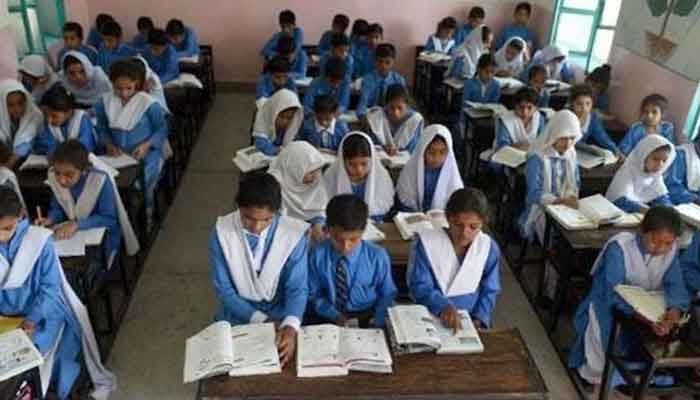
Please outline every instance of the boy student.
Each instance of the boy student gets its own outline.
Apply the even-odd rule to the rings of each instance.
[[[170,41],[177,53],[178,60],[181,61],[198,62],[198,58],[200,53],[199,45],[197,37],[193,29],[189,27],[186,27],[182,21],[178,19],[172,19],[168,21],[165,29]]]
[[[485,18],[485,10],[481,7],[477,6],[471,8],[468,15],[468,19],[466,23],[460,28],[458,28],[455,34],[455,46],[460,46],[475,27],[482,25]]]
[[[209,239],[209,255],[213,285],[220,303],[215,319],[228,321],[235,324],[275,322],[277,329],[277,343],[283,367],[294,359],[297,333],[306,307],[308,294],[308,281],[307,277],[308,259],[307,222],[279,215],[282,202],[281,188],[276,179],[267,173],[258,173],[245,176],[241,180],[236,198],[237,210],[225,216],[219,217]]]
[[[269,59],[278,54],[278,42],[281,37],[285,36],[289,36],[293,38],[294,48],[294,53],[299,52],[302,48],[304,36],[302,28],[296,26],[296,17],[293,11],[289,10],[283,10],[279,15],[279,21],[280,31],[276,33],[266,42],[261,51],[261,55],[266,59]]]
[[[576,115],[580,122],[583,135],[581,141],[585,143],[597,145],[614,153],[620,158],[620,163],[624,162],[625,155],[621,152],[605,130],[603,123],[598,113],[593,112],[593,92],[590,86],[586,85],[577,85],[572,88],[571,92],[570,101],[572,110]]]
[[[290,65],[288,60],[282,57],[277,56],[266,63],[264,72],[258,80],[256,87],[256,99],[271,97],[278,89],[287,89],[296,93],[297,89],[293,79],[289,77],[289,73]]]
[[[346,79],[346,66],[344,61],[337,57],[331,57],[327,62],[324,75],[313,80],[310,86],[306,91],[303,101],[305,115],[313,112],[314,98],[321,95],[328,95],[336,98],[338,106],[338,112],[342,114],[347,111],[349,105],[351,88],[350,87],[350,81]]]
[[[63,35],[64,47],[59,51],[58,58],[59,69],[62,64],[66,52],[73,50],[81,52],[89,59],[92,64],[96,64],[98,54],[96,49],[89,45],[83,44],[83,28],[78,22],[66,22],[63,27]]]
[[[337,34],[341,34],[345,35],[350,23],[349,16],[342,14],[338,14],[334,16],[332,22],[332,26],[331,30],[326,31],[322,36],[318,44],[318,53],[322,55],[331,50],[332,46],[332,40],[333,36]]]
[[[277,42],[276,55],[283,58],[287,59],[290,65],[290,69],[289,76],[293,79],[299,79],[305,77],[306,75],[308,64],[308,56],[304,50],[295,51],[294,39],[290,36],[285,34],[285,35],[280,36]]]
[[[160,29],[152,29],[148,35],[148,45],[143,51],[143,55],[150,67],[158,76],[163,85],[178,78],[180,71],[178,60],[177,53],[173,46],[169,42],[166,32]]]
[[[132,40],[131,44],[135,49],[139,51],[143,51],[147,48],[148,44],[148,40],[149,34],[155,27],[153,22],[151,18],[146,16],[140,16],[137,21],[137,26],[138,34],[136,34]]]
[[[369,24],[367,20],[361,19],[356,19],[353,23],[351,35],[351,46],[350,53],[354,59],[355,67],[353,74],[353,79],[360,78],[364,75],[360,69],[361,62],[367,57],[368,50]]]
[[[385,43],[378,46],[375,53],[376,60],[375,65],[375,69],[363,77],[360,98],[357,107],[357,114],[358,118],[365,118],[368,108],[378,105],[384,106],[386,102],[386,92],[389,86],[396,84],[406,86],[405,79],[398,73],[393,71],[396,55],[396,51],[393,45]]]
[[[541,65],[533,65],[529,70],[527,75],[528,81],[529,86],[533,88],[536,92],[539,98],[537,106],[541,108],[545,108],[549,107],[550,97],[550,93],[546,88],[547,72],[546,68]]]
[[[122,42],[122,27],[115,21],[107,21],[102,27],[100,31],[103,40],[98,50],[97,65],[101,67],[104,71],[108,73],[110,67],[114,62],[132,57],[137,55],[137,51],[129,45]]]
[[[663,118],[668,107],[668,100],[663,96],[659,94],[651,94],[643,99],[640,106],[640,120],[631,125],[626,134],[620,143],[620,149],[624,154],[629,154],[644,137],[653,134],[661,135],[671,142],[675,144],[676,140],[673,123],[663,120]]]
[[[324,75],[327,62],[332,57],[339,57],[344,61],[346,68],[346,79],[351,81],[354,73],[354,66],[355,64],[354,59],[351,53],[350,39],[343,33],[335,33],[330,40],[330,50],[322,55],[319,64],[321,75]]]
[[[380,246],[362,239],[369,215],[368,208],[364,201],[351,194],[344,194],[332,198],[326,207],[328,238],[312,249],[309,256],[309,295],[310,309],[320,319],[343,326],[354,318],[358,318],[360,326],[384,327],[388,307],[392,305],[397,290],[392,278],[390,258],[386,250]]]
[[[102,13],[97,15],[95,23],[91,28],[87,40],[87,45],[91,46],[96,49],[98,49],[102,43],[102,39],[101,30],[106,23],[110,21],[114,21],[114,19],[111,15]]]
[[[527,48],[528,53],[537,48],[537,40],[535,33],[531,31],[528,27],[532,11],[532,5],[528,2],[521,2],[516,5],[514,13],[514,20],[513,24],[506,26],[501,33],[496,43],[496,49],[499,49],[505,45],[508,40],[514,37],[519,37],[527,43]]]
[[[338,150],[340,143],[349,131],[348,125],[345,122],[338,119],[338,104],[337,100],[334,96],[326,95],[319,95],[314,98],[313,103],[313,114],[306,116],[300,132],[297,138],[308,142],[320,150],[327,150],[334,153]]]
[[[369,73],[375,69],[376,57],[376,50],[377,48],[383,40],[384,34],[383,28],[379,23],[374,23],[369,26],[367,46],[366,50],[361,58],[356,61],[356,67],[360,75],[363,76]]]

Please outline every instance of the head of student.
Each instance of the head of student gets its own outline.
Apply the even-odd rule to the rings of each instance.
[[[530,87],[523,87],[516,92],[515,97],[514,113],[515,113],[517,117],[524,121],[530,121],[533,116],[537,111],[538,95],[534,89]]]
[[[337,32],[331,36],[330,44],[331,44],[330,54],[333,56],[339,57],[344,60],[347,58],[350,52],[350,40],[346,34]]]
[[[332,24],[332,31],[336,33],[340,33],[345,34],[350,24],[350,20],[348,16],[344,14],[337,14],[333,17]]]
[[[611,77],[611,68],[609,64],[605,64],[594,69],[591,73],[586,76],[585,82],[590,86],[592,90],[594,95],[599,95],[607,91],[610,83]]]
[[[383,40],[384,31],[382,25],[378,23],[374,23],[369,26],[369,31],[368,42],[371,48],[376,48]]]
[[[287,9],[280,12],[279,17],[279,21],[280,31],[287,34],[292,35],[296,26],[296,17],[293,11]]]
[[[19,70],[23,83],[29,84],[31,88],[41,87],[50,81],[52,72],[43,55],[35,54],[30,54],[23,58],[19,66]]]
[[[528,2],[521,2],[516,5],[514,13],[514,20],[517,25],[526,26],[529,22],[531,16],[532,10],[532,5]]]
[[[429,169],[434,170],[441,168],[446,160],[450,151],[448,142],[442,135],[435,135],[425,149],[424,154],[423,153],[425,167]]]
[[[564,156],[582,136],[580,123],[577,116],[571,110],[561,110],[554,114],[554,115],[548,123],[544,133],[538,137],[536,146],[540,148],[540,150],[545,151],[551,146],[559,155]]]
[[[486,53],[481,55],[478,61],[476,74],[479,80],[484,83],[487,83],[492,81],[495,75],[496,65],[495,59],[493,55],[489,53]]]
[[[148,37],[149,32],[155,28],[153,21],[150,17],[144,16],[142,16],[138,18],[137,23],[137,29],[142,36]]]
[[[259,234],[272,224],[275,216],[281,207],[282,198],[280,185],[274,176],[267,173],[252,173],[241,177],[238,192],[235,199],[236,204],[240,212],[241,223],[244,229],[254,234]]]
[[[387,43],[382,44],[378,45],[375,51],[375,67],[378,73],[382,76],[387,76],[393,68],[394,66],[396,55],[396,51],[395,47],[391,44]]]
[[[282,34],[279,38],[277,43],[276,50],[278,55],[282,57],[286,58],[291,61],[294,60],[296,50],[295,45],[294,38],[290,35],[286,34]]]
[[[104,13],[101,13],[96,16],[95,24],[95,28],[96,28],[98,32],[100,32],[103,26],[107,23],[115,20],[112,15]]]
[[[117,22],[113,20],[105,23],[100,30],[101,35],[103,40],[103,45],[108,49],[114,49],[118,46],[121,41],[122,35],[122,30],[121,25]]]
[[[270,60],[266,65],[266,73],[271,77],[274,88],[279,89],[285,87],[289,78],[289,74],[290,66],[288,59],[278,56]]]
[[[451,17],[446,17],[441,20],[438,24],[436,32],[437,37],[443,40],[448,40],[453,38],[457,28],[457,22],[455,18]]]
[[[170,19],[166,25],[166,32],[171,43],[177,46],[181,45],[185,39],[186,30],[184,24],[181,20],[177,19]]]
[[[589,115],[593,107],[593,93],[592,89],[589,85],[583,84],[581,85],[577,85],[572,88],[570,98],[571,107],[574,112],[579,118],[583,118]]]
[[[74,112],[75,100],[74,96],[64,86],[57,84],[48,90],[43,96],[41,101],[41,105],[44,110],[45,120],[52,126],[59,127],[66,123],[72,116]]]
[[[287,130],[292,124],[296,116],[296,113],[301,111],[299,107],[293,106],[285,109],[279,112],[275,120],[275,126],[276,130],[281,131]]]
[[[410,108],[410,96],[407,89],[402,84],[391,84],[386,91],[386,103],[384,107],[387,118],[393,123],[398,123],[405,117]]]
[[[128,102],[135,94],[143,89],[146,72],[145,67],[142,63],[137,60],[131,59],[117,60],[111,66],[109,76],[112,83],[115,95],[121,99],[123,103]]]
[[[546,68],[542,65],[535,65],[530,68],[528,75],[528,80],[529,86],[536,90],[539,95],[545,86],[547,78],[547,72]]]
[[[74,50],[78,50],[82,46],[83,42],[84,35],[82,26],[76,22],[66,22],[63,27],[63,35],[64,45],[69,49]]]
[[[657,94],[652,94],[647,96],[642,100],[640,108],[640,118],[646,127],[657,127],[661,122],[668,107],[668,100],[663,95]]]
[[[504,52],[505,58],[509,62],[514,60],[517,56],[521,54],[525,47],[525,44],[523,40],[514,40],[509,41],[506,47]]]
[[[76,185],[87,172],[90,167],[89,154],[86,148],[77,140],[71,139],[60,144],[56,149],[51,158],[52,168],[57,181],[63,188],[70,188]]]
[[[345,256],[349,254],[361,243],[363,234],[369,217],[369,210],[367,204],[361,199],[351,194],[344,194],[333,197],[326,206],[327,226],[331,243],[334,249],[339,253]]]
[[[314,115],[317,123],[324,128],[329,128],[334,119],[337,118],[338,112],[338,101],[334,96],[328,95],[319,95],[314,98]]]
[[[661,144],[660,146],[654,149],[648,154],[644,160],[643,171],[646,174],[655,175],[661,173],[666,165],[673,150],[671,144]]]
[[[652,256],[662,256],[673,250],[675,244],[677,239],[682,233],[682,220],[679,214],[674,208],[670,207],[658,206],[648,210],[643,219],[640,226],[640,236],[645,250]]]
[[[344,138],[342,145],[342,155],[345,168],[351,183],[356,184],[362,183],[370,173],[372,160],[372,143],[368,141],[366,137],[358,132],[352,132]]]
[[[66,55],[63,60],[62,64],[63,72],[70,84],[78,88],[84,88],[89,82],[90,78],[86,69],[86,67],[78,57],[73,55]],[[86,57],[85,59],[89,63]]]
[[[13,189],[6,186],[0,186],[0,242],[5,243],[9,242],[16,230],[17,224],[23,214],[23,207],[20,199]]]
[[[168,37],[165,31],[161,29],[153,29],[149,31],[147,38],[148,43],[151,53],[156,56],[161,56],[166,50],[169,43]]]
[[[338,57],[333,56],[328,59],[325,68],[325,78],[330,85],[336,88],[340,87],[345,79],[346,74],[347,70],[347,65],[342,59]]]
[[[367,41],[369,34],[369,26],[370,26],[368,21],[364,19],[356,19],[353,23],[351,32],[352,38],[362,41]]]
[[[491,48],[493,43],[494,37],[493,31],[487,26],[482,26],[481,29],[481,36],[483,47],[486,50]]]
[[[28,98],[24,91],[20,90],[15,90],[7,93],[5,100],[8,114],[11,120],[17,122],[21,120],[24,115],[27,111],[28,107],[28,102],[33,100]]]
[[[488,206],[488,202],[485,196],[479,189],[473,188],[463,188],[455,191],[450,197],[446,205],[445,214],[449,225],[447,229],[448,234],[455,245],[462,248],[469,246],[477,235],[487,223],[489,210]]]
[[[468,16],[468,24],[473,28],[474,28],[482,24],[485,18],[485,12],[483,8],[478,6],[475,6],[470,9]]]

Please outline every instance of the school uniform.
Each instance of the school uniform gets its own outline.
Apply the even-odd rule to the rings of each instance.
[[[424,118],[420,113],[410,108],[409,107],[400,121],[396,124],[390,121],[385,111],[384,107],[376,106],[369,109],[367,113],[367,120],[369,124],[373,141],[376,145],[380,145],[384,148],[395,147],[400,151],[407,151],[412,154],[420,140],[424,124]]]
[[[355,60],[352,54],[348,54],[344,60],[346,67],[346,72],[345,79],[351,82],[354,73],[355,65]],[[319,64],[320,72],[320,76],[325,76],[325,69],[327,62],[332,56],[330,53],[326,53],[321,56]]]
[[[389,173],[380,161],[370,137],[364,133],[355,131],[348,134],[340,144],[338,152],[339,156],[335,162],[324,172],[324,179],[329,197],[333,197],[342,194],[353,194],[364,201],[368,205],[370,217],[376,221],[381,221],[393,206],[394,198],[394,189],[393,182]],[[342,156],[344,143],[350,136],[359,135],[363,137],[370,147],[370,170],[363,182],[355,184],[351,182],[345,167],[345,162]]]
[[[311,308],[322,319],[333,322],[337,321],[340,315],[349,315],[373,311],[373,327],[384,328],[388,308],[393,304],[397,290],[392,278],[391,263],[387,252],[382,246],[362,240],[348,255],[343,255],[335,250],[331,241],[327,239],[312,249],[309,258],[309,300]]]
[[[88,113],[83,110],[75,109],[72,116],[60,126],[54,126],[45,121],[42,128],[34,139],[32,152],[35,154],[46,155],[52,155],[58,146],[62,143],[68,140],[77,140],[85,147],[88,152],[94,152],[97,146],[95,133],[93,124]]]
[[[618,153],[620,151],[617,146],[608,134],[599,115],[595,112],[590,112],[582,125],[582,130],[583,136],[581,141],[588,144],[595,144],[614,153]]]
[[[498,103],[500,99],[500,86],[495,79],[491,79],[488,83],[484,83],[481,79],[475,77],[469,79],[465,82],[463,96],[464,102],[491,103]]]
[[[87,38],[86,43],[96,49],[99,48],[103,41],[102,36],[99,32],[99,31],[95,25],[93,25],[90,30]]]
[[[98,52],[96,48],[90,45],[83,44],[79,49],[75,50],[70,49],[66,47],[64,47],[59,51],[58,55],[59,69],[63,69],[62,63],[65,56],[69,51],[77,51],[85,55],[90,61],[93,65],[97,64],[98,60]]]
[[[650,134],[647,130],[647,128],[642,121],[638,121],[631,125],[619,145],[620,150],[626,155],[630,154],[641,140]],[[662,136],[670,142],[674,144],[676,143],[676,139],[674,126],[671,122],[665,121],[661,121],[657,129],[656,135],[657,134]]]
[[[43,115],[33,100],[31,96],[20,82],[10,79],[5,80],[0,80],[0,114],[0,140],[15,154],[21,157],[25,157],[30,153],[33,140],[39,130],[43,121]],[[20,120],[16,122],[10,117],[7,105],[7,97],[14,92],[20,92],[25,96],[26,102],[26,109]]]
[[[354,62],[353,79],[361,78],[375,69],[371,68],[369,71],[365,69],[366,61],[365,61],[369,56],[370,49],[367,41],[354,38],[351,38],[351,43],[350,54],[353,58]]]
[[[288,78],[286,82],[284,87],[280,88],[275,87],[273,80],[270,74],[261,74],[257,82],[256,87],[256,100],[262,98],[268,98],[272,96],[276,91],[283,88],[291,91],[297,94],[297,87],[292,78]]]
[[[665,184],[669,192],[670,199],[673,204],[694,203],[700,203],[700,159],[696,145],[699,142],[695,142],[676,147],[676,157],[665,177]]]
[[[261,323],[269,320],[281,322],[281,327],[290,326],[296,330],[300,328],[308,297],[307,223],[296,219],[282,216],[275,216],[270,226],[257,236],[245,230],[241,222],[240,210],[219,218],[209,240],[209,254],[213,284],[220,304],[214,319],[225,320],[233,324]]]
[[[454,50],[454,54],[445,73],[445,78],[454,78],[464,80],[472,78],[476,74],[478,61],[481,56],[489,50],[484,47],[483,38],[483,29],[487,26],[481,25],[472,30],[462,43]]]
[[[128,44],[123,43],[119,43],[115,49],[109,49],[103,45],[98,49],[97,63],[105,72],[109,72],[110,66],[115,62],[136,56],[138,52]]]
[[[444,209],[450,196],[457,190],[464,187],[452,146],[452,137],[450,131],[442,125],[430,125],[425,129],[423,137],[418,148],[401,171],[397,184],[396,189],[400,209],[404,211],[413,212],[419,211],[426,212],[433,209]],[[442,138],[446,143],[448,154],[442,165],[437,168],[430,168],[425,165],[425,152],[436,137]]]
[[[550,106],[550,100],[551,96],[549,92],[546,88],[542,88],[539,94],[537,106],[539,107],[537,108],[549,108]]]
[[[297,52],[292,60],[290,60],[290,69],[288,74],[291,79],[301,79],[306,77],[308,68],[309,60],[308,56],[305,51],[301,50]]]
[[[68,79],[64,70],[60,71],[59,75],[61,82],[75,97],[77,103],[83,105],[92,107],[100,101],[103,95],[112,92],[112,85],[109,79],[101,67],[93,65],[85,55],[79,52],[71,50],[65,54],[70,55],[80,61],[87,77],[88,81],[83,87],[78,87],[72,84]]]
[[[512,77],[517,77],[521,74],[525,67],[525,53],[527,50],[527,43],[523,38],[516,36],[508,39],[504,44],[494,55],[497,70],[508,71]],[[523,49],[511,60],[506,59],[506,50],[512,42],[516,42],[516,41],[521,43]]]
[[[498,38],[495,44],[495,48],[500,50],[506,45],[509,40],[516,37],[524,40],[528,45],[528,47],[532,46],[533,50],[537,48],[537,37],[527,26],[516,24],[512,24],[505,27]]]
[[[700,233],[694,232],[692,240],[686,251],[681,251],[679,255],[679,261],[683,274],[683,276],[690,298],[696,298],[700,297]]]
[[[384,106],[386,101],[386,92],[389,86],[395,84],[399,84],[406,87],[405,78],[395,71],[390,71],[387,76],[381,76],[377,71],[373,71],[362,78],[361,92],[356,111],[358,117],[361,118],[367,114],[369,108],[377,105]]]
[[[525,142],[533,145],[537,138],[544,130],[546,123],[546,118],[541,112],[537,111],[533,114],[532,118],[527,126],[523,123],[522,119],[515,114],[515,112],[509,110],[497,117],[496,130],[496,134],[494,142],[493,150],[497,151],[506,146],[511,146],[516,144]]]
[[[625,212],[634,213],[642,211],[645,207],[662,206],[672,206],[668,190],[664,182],[664,174],[672,164],[676,156],[676,152],[672,144],[664,138],[658,135],[649,135],[642,140],[628,156],[620,169],[616,173],[606,192],[606,197]],[[667,145],[671,147],[671,151],[666,161],[659,172],[653,174],[644,172],[645,160],[654,150]]]
[[[536,65],[540,65],[544,66],[547,72],[547,79],[568,82],[573,82],[575,78],[574,73],[568,62],[568,51],[557,45],[550,45],[536,52],[527,68],[523,72],[521,75],[521,79],[524,83],[529,81],[529,72],[532,67]],[[564,57],[563,61],[554,61],[560,57]]]
[[[325,128],[319,125],[314,114],[306,116],[300,132],[298,136],[298,140],[304,140],[308,142],[318,149],[323,149],[337,152],[341,141],[349,131],[347,123],[336,118],[333,119],[329,127]]]
[[[52,88],[58,82],[58,78],[49,64],[46,58],[42,55],[28,55],[22,59],[18,67],[19,71],[41,79],[45,79],[46,81],[39,85],[32,85],[27,82],[23,82],[28,91],[30,91],[34,102],[40,105],[44,94]]]
[[[0,166],[0,187],[5,187],[10,189],[14,191],[17,195],[22,205],[26,210],[26,204],[23,197],[17,178],[14,172],[10,169],[4,166]]]
[[[280,31],[273,34],[271,38],[265,43],[262,49],[260,54],[266,59],[271,59],[277,55],[277,45],[278,41],[282,36],[287,34]],[[302,27],[294,27],[292,36],[294,41],[295,47],[295,54],[298,54],[302,50],[304,34]]]
[[[602,94],[595,95],[593,100],[594,100],[593,108],[601,112],[608,112],[609,110],[610,104],[609,95],[606,93],[600,93]]]
[[[148,41],[148,35],[144,35],[140,33],[137,33],[133,38],[131,42],[131,46],[138,51],[141,52],[145,51],[148,47],[149,46]]]
[[[166,113],[170,114],[171,112],[168,107],[164,92],[163,86],[159,77],[150,67],[146,59],[141,56],[137,56],[133,58],[139,61],[143,64],[146,69],[146,80],[148,83],[148,89],[147,93],[153,97],[160,105]]]
[[[372,48],[368,45],[363,52],[361,57],[354,60],[355,61],[354,68],[356,68],[358,72],[358,76],[362,76],[363,77],[375,71],[376,67],[375,65],[376,61],[376,49]]]
[[[192,62],[197,62],[200,52],[200,50],[197,36],[195,32],[192,28],[186,26],[185,29],[183,41],[179,44],[171,43],[175,49],[178,60],[185,58],[191,59]]]
[[[576,332],[576,339],[569,357],[569,367],[577,369],[580,375],[590,383],[599,384],[602,376],[610,332],[613,327],[613,310],[617,309],[629,314],[633,312],[631,308],[614,290],[615,286],[622,284],[637,286],[646,290],[655,291],[663,290],[667,309],[675,308],[683,311],[687,310],[689,301],[677,255],[677,244],[667,254],[659,256],[651,256],[646,249],[638,233],[623,232],[610,239],[596,261],[591,272],[592,278],[592,286],[590,292],[577,309],[574,319],[574,325]],[[622,346],[632,354],[636,351],[631,347],[630,332],[623,331],[620,338]]]
[[[336,99],[338,104],[338,112],[341,114],[346,112],[349,106],[351,89],[349,80],[343,80],[337,88],[331,84],[326,77],[316,77],[312,82],[310,86],[305,92],[303,101],[304,111],[306,114],[313,113],[314,101],[317,96],[330,96]]]
[[[149,47],[143,51],[143,56],[148,63],[149,67],[157,74],[162,84],[166,84],[178,78],[180,73],[178,58],[177,53],[173,46],[167,45],[163,53],[158,56],[152,53]]]
[[[455,40],[455,45],[459,47],[472,32],[475,29],[469,23],[465,23],[460,27],[456,30],[454,38]]]
[[[86,309],[77,297],[66,280],[51,238],[52,231],[32,225],[25,218],[18,222],[15,233],[7,243],[0,243],[0,273],[3,282],[0,291],[0,314],[22,316],[27,320],[34,322],[36,327],[31,339],[46,360],[39,368],[43,395],[47,392],[50,382],[55,382],[58,396],[61,400],[67,398],[81,370],[81,361],[86,365],[88,374],[94,386],[91,396],[96,399],[106,400],[116,387],[116,378],[101,363],[99,351]]]
[[[319,54],[324,54],[330,50],[332,46],[331,47],[331,42],[332,38],[335,33],[333,30],[326,30],[322,35],[317,46],[318,55]]]
[[[452,54],[456,47],[456,43],[455,39],[449,38],[451,39],[444,40],[433,34],[428,38],[426,43],[424,47],[424,51],[430,52],[434,52],[446,54]]]
[[[277,155],[281,147],[287,145],[295,140],[303,120],[303,111],[297,95],[293,92],[286,89],[281,89],[269,98],[258,111],[255,120],[253,128],[253,136],[255,147],[261,152],[267,155]],[[296,108],[297,110],[289,127],[283,131],[277,129],[276,122],[278,115],[283,111],[290,108]]]
[[[496,300],[501,290],[499,266],[500,260],[500,251],[496,242],[487,234],[479,232],[470,245],[464,257],[458,257],[451,240],[446,230],[420,231],[417,238],[412,244],[407,275],[408,284],[411,296],[416,303],[426,306],[433,315],[440,315],[450,304],[458,309],[468,312],[471,318],[479,321],[487,328],[491,326],[492,314],[496,304]]]

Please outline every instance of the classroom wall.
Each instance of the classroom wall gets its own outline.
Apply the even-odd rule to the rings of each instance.
[[[66,18],[72,21],[79,22],[83,27],[85,31],[86,36],[91,25],[91,21],[89,16],[87,0],[64,0],[64,4],[66,9]]]
[[[258,53],[264,42],[274,32],[278,30],[277,20],[278,12],[287,7],[295,11],[299,25],[305,29],[305,44],[316,44],[323,31],[329,28],[333,15],[342,12],[353,18],[363,18],[382,23],[385,30],[385,39],[399,47],[398,70],[408,77],[412,77],[415,46],[424,44],[429,34],[433,32],[438,21],[445,16],[451,15],[465,21],[468,9],[475,4],[484,6],[487,16],[487,23],[498,32],[511,18],[514,5],[518,1],[486,0],[477,1],[451,0],[405,0],[399,1],[353,0],[209,0],[196,2],[189,0],[169,0],[164,8],[162,2],[135,0],[67,0],[70,16],[85,24],[85,20],[92,21],[99,12],[112,13],[121,24],[129,38],[136,32],[136,19],[142,15],[150,15],[157,24],[163,26],[171,16],[180,18],[197,31],[201,43],[212,44],[214,48],[217,79],[221,81],[244,82],[254,82],[260,70],[261,59]],[[533,0],[534,11],[532,25],[540,35],[542,41],[546,40],[554,7],[554,0]]]

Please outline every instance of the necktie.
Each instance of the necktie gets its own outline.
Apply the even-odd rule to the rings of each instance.
[[[336,306],[339,312],[343,313],[347,311],[348,291],[347,272],[346,265],[347,263],[345,258],[341,257],[338,261],[336,267],[336,277],[335,282],[336,296]]]

